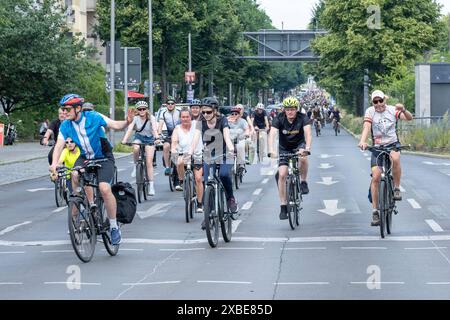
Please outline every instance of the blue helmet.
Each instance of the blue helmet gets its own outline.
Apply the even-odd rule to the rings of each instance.
[[[64,106],[68,105],[73,106],[83,105],[84,101],[84,98],[83,98],[77,94],[67,94],[61,98],[60,103],[59,101],[60,106]]]
[[[191,108],[193,106],[201,106],[201,104],[202,104],[200,99],[193,99],[191,103],[190,104]]]

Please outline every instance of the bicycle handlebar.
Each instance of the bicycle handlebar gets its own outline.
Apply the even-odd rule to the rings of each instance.
[[[385,146],[368,146],[366,149],[371,152],[389,152],[394,150],[397,151],[408,149],[412,146],[410,145],[402,145],[398,146],[395,145],[387,147]]]

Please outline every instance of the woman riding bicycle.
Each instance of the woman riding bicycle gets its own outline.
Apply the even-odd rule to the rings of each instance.
[[[147,103],[144,101],[140,101],[136,103],[137,114],[134,117],[132,122],[129,126],[121,142],[125,144],[131,135],[132,131],[135,130],[134,141],[132,142],[145,144],[147,174],[150,182],[149,186],[148,195],[153,196],[155,195],[154,185],[153,164],[153,160],[155,148],[155,137],[157,137],[157,126],[155,117],[149,113]],[[133,145],[133,150],[134,162],[137,162],[139,155],[139,145]],[[134,166],[131,176],[136,177],[136,166]]]
[[[231,108],[230,116],[228,116],[228,121],[230,129],[230,137],[233,142],[236,138],[238,142],[236,143],[237,151],[237,161],[238,165],[243,165],[245,162],[245,145],[246,143],[245,138],[249,136],[250,132],[249,127],[247,121],[241,118],[241,111],[244,107],[240,104],[239,104]]]

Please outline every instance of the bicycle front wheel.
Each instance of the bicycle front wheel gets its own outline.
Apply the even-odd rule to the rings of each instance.
[[[186,174],[183,189],[184,193],[185,207],[185,217],[186,223],[189,223],[190,219],[192,217],[193,201],[192,202],[193,195],[192,197],[193,190],[191,189],[192,183],[192,178],[190,174]]]
[[[393,215],[392,215],[394,208],[395,205],[393,197],[393,191],[391,187],[391,185],[389,185],[389,189],[387,191],[387,201],[388,209],[386,215],[386,228],[387,234],[391,234],[392,228],[392,221]]]
[[[221,190],[221,194],[219,197],[219,218],[221,226],[222,235],[225,242],[229,242],[231,241],[232,233],[232,224],[231,213],[230,215],[229,210],[225,205],[225,194],[224,190]]]
[[[117,255],[119,248],[120,245],[113,245],[111,240],[111,236],[109,219],[108,219],[105,205],[102,199],[100,199],[102,198],[98,199],[97,206],[98,210],[97,215],[98,219],[101,221],[99,226],[105,248],[109,255],[113,256]]]
[[[60,178],[54,182],[54,189],[56,206],[59,207],[65,206],[64,205],[65,201],[64,196],[64,188],[62,178]]]
[[[137,163],[136,166],[136,181],[138,201],[140,203],[142,202],[144,194],[144,181],[143,170],[143,166],[141,163]]]
[[[91,260],[95,250],[96,240],[96,232],[94,220],[84,203],[80,200],[76,201],[70,201],[70,204],[68,208],[68,224],[70,237],[73,249],[80,260],[84,262],[88,262]]]
[[[207,186],[205,193],[205,201],[204,216],[206,229],[206,233],[209,245],[213,248],[217,246],[218,242],[219,232],[219,219],[218,214],[215,209],[215,189],[211,186]]]
[[[297,207],[296,186],[293,177],[289,176],[288,176],[286,181],[287,203],[288,218],[291,229],[293,230],[295,229],[297,225],[296,221],[297,211]]]
[[[386,201],[387,201],[386,196],[387,192],[387,186],[385,181],[381,180],[379,184],[378,193],[378,206],[379,210],[380,228],[380,232],[381,238],[385,238],[386,220],[386,212],[388,209]]]

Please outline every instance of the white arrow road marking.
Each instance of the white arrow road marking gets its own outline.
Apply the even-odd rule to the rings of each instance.
[[[167,207],[168,207],[172,204],[168,203],[158,203],[153,206],[146,211],[137,211],[137,213],[141,219],[144,219],[152,216],[158,214],[162,213],[167,211]]]
[[[407,199],[407,200],[414,209],[421,209],[421,207],[419,203],[414,199],[410,198],[412,199]]]
[[[432,219],[428,219],[424,221],[431,227],[431,229],[435,232],[442,232],[444,231],[440,225],[435,221]]]
[[[319,167],[319,169],[327,169],[332,168],[335,166],[328,164],[330,163],[321,163]]]
[[[232,233],[234,233],[237,229],[239,225],[242,221],[243,220],[233,220],[232,223]]]
[[[54,190],[54,188],[37,188],[35,189],[27,189],[28,192],[34,192],[32,193],[39,191],[47,191]]]
[[[340,157],[344,155],[338,155],[340,154],[335,155],[321,154],[320,157],[321,159],[325,159],[333,157]]]
[[[64,210],[67,209],[67,206],[63,206],[65,207],[60,207],[52,211],[54,213],[56,213]]]
[[[333,216],[342,213],[346,211],[346,209],[338,209],[338,200],[323,200],[325,208],[326,209],[323,209],[317,210],[328,215]]]
[[[6,228],[1,231],[0,232],[0,236],[1,236],[16,229],[17,228],[23,225],[26,225],[32,223],[32,221],[25,221],[25,222],[11,226],[10,226]]]
[[[253,193],[253,195],[259,195],[261,193],[262,189],[260,188],[256,189]]]
[[[332,185],[339,182],[340,181],[332,181],[333,178],[331,177],[322,177],[322,181],[320,182],[316,182],[319,184],[328,185],[326,186]]]
[[[241,209],[244,210],[246,210],[250,209],[253,203],[254,202],[250,201],[248,202],[247,202],[243,205]]]

